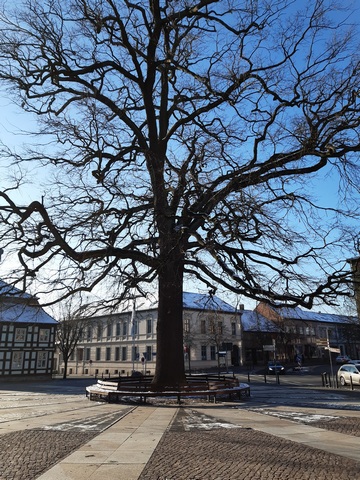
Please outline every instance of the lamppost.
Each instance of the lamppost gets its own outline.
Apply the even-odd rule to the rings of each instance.
[[[131,330],[132,336],[132,345],[133,353],[132,351],[133,361],[132,372],[136,371],[135,370],[135,360],[139,360],[135,358],[138,355],[135,355],[135,332],[138,336],[139,332],[138,333],[139,328],[138,323],[136,326],[137,328],[135,329],[136,306],[136,296],[134,296],[132,300],[133,300],[132,310],[131,317],[131,326],[132,332]],[[145,303],[142,303],[138,306],[140,307]]]

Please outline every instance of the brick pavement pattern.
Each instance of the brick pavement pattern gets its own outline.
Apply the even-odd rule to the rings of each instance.
[[[221,424],[214,418],[196,415],[190,405],[180,409],[176,419],[163,437],[138,480],[240,480],[244,479],[259,480],[353,480],[359,478],[360,464],[352,460],[247,428]],[[77,423],[84,424],[84,419],[66,424],[69,430],[61,431],[54,425],[52,430],[40,429],[28,429],[0,435],[0,480],[34,480],[43,473],[62,459],[99,434],[104,427],[124,413],[94,416],[88,419],[90,423],[94,423],[94,419],[102,418],[106,424],[93,431],[80,431]],[[314,426],[360,437],[360,419],[355,417],[342,417],[329,421],[323,420],[310,423]]]
[[[138,480],[243,480],[251,478],[253,480],[353,480],[359,477],[360,466],[358,462],[264,433],[240,427],[225,428],[216,423],[215,418],[212,428],[210,423],[187,428],[189,412],[181,410],[171,428],[164,435]],[[347,429],[353,423],[352,432],[360,433],[360,424],[357,418],[338,419],[338,429],[344,429],[340,424],[343,419]],[[332,422],[322,422],[321,428],[329,427]]]
[[[99,431],[87,432],[73,431],[48,431],[41,429],[29,429],[0,435],[0,480],[33,480],[52,466],[81,446],[99,434]]]

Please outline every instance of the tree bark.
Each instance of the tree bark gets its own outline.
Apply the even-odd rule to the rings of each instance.
[[[66,379],[67,377],[67,372],[68,362],[68,358],[66,357],[64,357],[64,368],[63,377],[61,378]]]
[[[156,390],[165,386],[169,387],[186,383],[185,372],[183,348],[183,281],[184,261],[181,254],[178,255],[174,254],[165,261],[159,272],[159,300],[158,305],[157,338],[156,369],[153,384],[153,389]]]

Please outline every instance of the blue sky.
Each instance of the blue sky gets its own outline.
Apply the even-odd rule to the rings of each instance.
[[[0,93],[0,105],[2,114],[0,124],[0,140],[4,143],[18,149],[22,143],[32,139],[22,134],[21,130],[31,130],[33,124],[35,130],[35,120],[30,114],[26,114],[13,104],[11,102],[4,91]],[[323,181],[317,186],[316,195],[324,205],[338,207],[338,181],[337,177],[334,173],[326,175],[324,171],[323,177]],[[22,190],[17,197],[25,203],[40,197],[41,193],[39,186],[46,178],[47,172],[45,168],[33,167],[28,165],[28,177],[32,183],[29,187]],[[245,298],[233,300],[236,302],[244,303],[246,308],[252,308],[254,302]],[[1,171],[1,165],[0,163],[1,182],[4,182],[4,176],[7,169],[7,165]],[[186,284],[186,290],[197,290],[190,284]],[[302,6],[302,2],[294,2],[294,7]],[[348,4],[354,4],[354,2],[345,2]],[[354,223],[354,229],[358,225]],[[221,292],[218,296],[222,297]],[[3,184],[1,187],[7,186]],[[224,300],[229,301],[225,297]]]

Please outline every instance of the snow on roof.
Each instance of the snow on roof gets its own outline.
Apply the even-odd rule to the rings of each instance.
[[[274,308],[274,311],[283,318],[290,319],[308,321],[314,321],[328,323],[352,323],[358,321],[356,317],[317,312],[311,311],[305,311],[298,307],[292,308],[286,307]]]
[[[0,280],[0,322],[23,323],[50,324],[57,324],[58,322],[48,314],[38,305],[35,297],[12,286]]]
[[[255,311],[243,310],[241,313],[241,322],[243,330],[246,331],[276,332],[280,330],[276,325],[276,324]]]
[[[183,309],[219,311],[233,313],[237,312],[235,308],[218,297],[213,295],[184,292],[183,295]],[[136,299],[136,303],[135,307],[136,311],[153,310],[158,308],[158,300],[156,295],[152,295],[152,296]],[[122,312],[131,311],[132,307],[131,302],[126,302],[120,310]]]
[[[22,323],[43,324],[57,324],[58,322],[49,315],[41,308],[37,306],[31,306],[27,304],[4,304],[0,302],[0,322]]]
[[[235,313],[236,309],[234,307],[222,300],[218,297],[213,295],[184,292],[183,295],[183,308],[198,310],[212,310]]]
[[[4,281],[0,280],[0,296],[4,295],[4,296],[8,297],[27,298],[31,298],[33,297],[29,294],[20,290],[17,288],[4,282]]]

